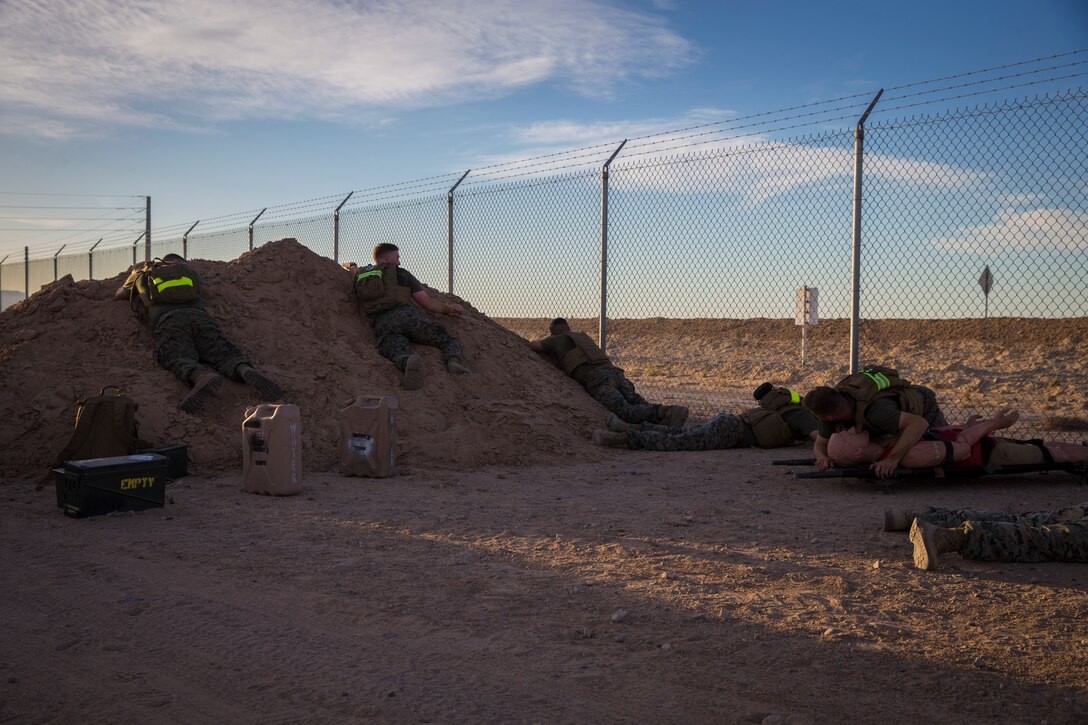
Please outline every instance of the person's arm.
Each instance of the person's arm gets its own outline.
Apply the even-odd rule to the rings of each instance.
[[[412,294],[413,300],[423,308],[435,313],[452,314],[464,314],[464,307],[458,303],[448,304],[434,299],[429,296],[425,290],[421,290]]]
[[[533,341],[528,341],[527,344],[530,349],[536,352],[544,352],[544,348],[541,340],[537,340]]]
[[[126,279],[124,283],[115,292],[113,298],[115,300],[125,300],[130,299],[132,290],[138,275],[137,271],[133,270]]]
[[[827,453],[828,440],[817,433],[816,434],[813,450],[817,470],[827,470],[831,465],[831,460]]]
[[[928,427],[928,422],[920,416],[914,414],[902,412],[899,419],[899,436],[889,455],[882,460],[872,464],[872,468],[878,477],[887,478],[894,474],[895,470],[904,457],[921,439]]]

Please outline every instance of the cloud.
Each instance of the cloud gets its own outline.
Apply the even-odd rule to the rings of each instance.
[[[380,112],[501,96],[545,81],[559,83],[581,94],[602,95],[624,82],[669,74],[691,62],[694,46],[673,31],[659,15],[625,9],[601,0],[495,0],[485,3],[468,0],[267,0],[262,4],[224,0],[89,0],[67,3],[8,0],[0,4],[0,127],[8,133],[17,120],[25,135],[61,136],[74,133],[94,133],[121,125],[197,129],[208,123],[257,117],[347,119],[362,111]]]
[[[1046,249],[1071,252],[1088,251],[1088,212],[1066,208],[1041,208],[1027,211],[1006,209],[998,213],[993,223],[964,228],[955,236],[933,238],[928,242],[938,249],[983,255],[1011,251]]]

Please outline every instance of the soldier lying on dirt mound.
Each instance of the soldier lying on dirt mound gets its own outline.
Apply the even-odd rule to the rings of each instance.
[[[608,421],[609,430],[598,430],[593,433],[593,442],[603,446],[661,451],[698,451],[750,447],[773,448],[788,446],[800,441],[815,439],[818,420],[800,405],[800,397],[795,391],[765,383],[753,393],[760,406],[737,414],[723,413],[704,423],[684,429],[644,423],[637,425],[627,424],[612,415]]]
[[[427,317],[420,308],[433,312],[459,315],[464,313],[464,307],[457,303],[448,304],[431,298],[416,277],[400,266],[399,247],[390,243],[382,243],[375,246],[373,253],[374,264],[362,268],[350,262],[343,265],[353,273],[353,288],[361,316],[365,315],[374,330],[380,354],[391,361],[402,373],[402,387],[407,390],[421,389],[423,385],[422,359],[411,352],[410,341],[440,348],[448,373],[466,374],[470,371],[462,364],[462,350],[458,341],[440,324]]]
[[[687,419],[688,408],[681,406],[650,403],[637,393],[632,383],[627,380],[622,369],[613,365],[603,351],[585,333],[573,332],[564,318],[556,318],[550,324],[550,336],[528,343],[530,349],[546,355],[569,376],[585,387],[586,391],[604,407],[626,423],[656,423],[679,429]]]
[[[264,401],[274,401],[284,398],[284,392],[279,386],[254,368],[244,354],[227,338],[201,301],[202,285],[200,275],[178,254],[167,254],[162,259],[134,268],[113,297],[118,300],[128,299],[135,314],[149,325],[153,332],[157,359],[160,365],[191,387],[190,392],[178,405],[179,409],[192,413],[198,412],[209,397],[222,385],[224,376],[247,384],[255,388]]]

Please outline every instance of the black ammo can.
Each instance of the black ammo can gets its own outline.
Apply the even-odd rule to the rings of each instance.
[[[86,517],[118,511],[134,511],[157,507],[164,508],[168,460],[165,456],[154,454],[137,454],[125,456],[69,461],[65,462],[64,466],[53,470],[58,505],[67,516]]]

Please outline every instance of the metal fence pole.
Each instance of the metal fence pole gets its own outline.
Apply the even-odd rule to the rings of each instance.
[[[350,192],[336,208],[333,215],[333,260],[339,264],[339,226],[340,210],[352,196],[354,192]]]
[[[254,226],[256,222],[267,209],[267,207],[259,212],[249,224],[248,229],[248,239],[249,251],[254,250]]]
[[[188,259],[188,236],[192,231],[200,222],[198,219],[183,235],[182,240],[183,244],[182,251],[182,255],[181,255],[184,259]]]
[[[10,254],[5,255],[3,259],[0,259],[0,310],[4,309],[3,308],[3,284],[2,280],[3,276],[3,266]]]
[[[607,342],[607,325],[606,321],[607,293],[607,254],[609,171],[609,166],[620,152],[628,140],[624,139],[602,167],[601,177],[602,181],[600,244],[601,253],[600,272],[600,304],[599,327],[599,345],[602,351],[606,350]]]
[[[58,256],[61,252],[66,246],[64,243],[57,251],[53,256],[54,282],[56,282],[58,278]]]
[[[861,223],[862,215],[862,182],[864,139],[864,124],[883,92],[880,88],[857,123],[855,130],[855,157],[853,203],[852,258],[852,297],[850,339],[850,374],[858,371],[858,353],[860,308]]]
[[[447,233],[448,255],[448,293],[453,295],[453,289],[454,267],[453,262],[454,256],[453,243],[453,218],[454,192],[470,172],[469,168],[447,192]]]
[[[152,258],[152,243],[151,220],[151,197],[146,195],[145,222],[145,230],[144,234],[145,242],[145,262],[149,262]]]
[[[88,250],[88,279],[94,279],[93,272],[93,253],[95,249],[101,242],[103,238],[101,238]]]
[[[133,266],[137,265],[137,259],[136,252],[137,246],[141,239],[143,239],[146,233],[146,230],[134,241],[132,249],[133,251]],[[144,261],[146,262],[150,262],[150,258]]]
[[[29,247],[25,245],[24,250],[24,299],[29,299]]]

